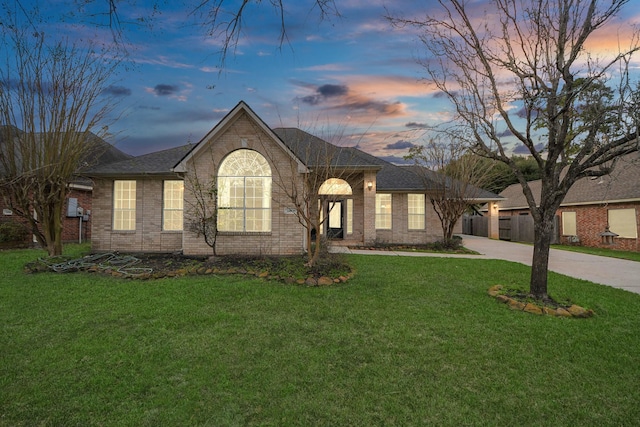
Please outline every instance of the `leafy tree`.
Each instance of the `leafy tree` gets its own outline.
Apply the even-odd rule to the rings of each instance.
[[[484,186],[484,188],[498,194],[512,184],[518,183],[518,179],[513,171],[506,163],[475,154],[474,155],[483,159],[479,161],[483,168],[491,168],[493,172],[490,180]],[[533,157],[517,156],[512,156],[512,160],[523,174],[525,180],[528,182],[540,179],[540,170],[538,165]]]
[[[0,141],[0,193],[10,208],[27,222],[39,243],[52,255],[62,254],[62,216],[69,183],[81,169],[81,164],[88,159],[87,154],[95,149],[95,135],[90,132],[105,120],[113,105],[110,99],[102,95],[117,62],[107,51],[100,51],[93,46],[82,47],[64,40],[49,40],[34,27],[36,16],[30,16],[25,25],[21,25],[19,14],[5,8],[5,20],[0,27],[3,49],[3,65],[0,69],[0,126],[2,130]],[[104,134],[108,128],[102,127],[100,133]]]
[[[637,31],[629,29],[628,47],[596,57],[590,52],[589,41],[606,30],[629,0],[492,0],[486,9],[475,8],[476,3],[462,0],[439,0],[439,11],[421,18],[389,18],[398,26],[410,26],[416,29],[428,56],[423,64],[429,78],[454,106],[457,121],[469,137],[468,144],[477,153],[505,163],[513,171],[524,192],[534,221],[535,235],[529,293],[538,298],[547,298],[549,250],[554,216],[567,192],[576,181],[588,176],[599,176],[609,173],[620,156],[638,150],[636,112],[628,110],[633,92],[628,82],[628,66],[630,58],[639,48]],[[525,146],[539,167],[542,185],[539,205],[535,200],[523,170],[509,154],[513,139]],[[617,80],[613,96],[605,89],[615,76]]]

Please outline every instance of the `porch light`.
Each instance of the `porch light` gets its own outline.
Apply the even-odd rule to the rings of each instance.
[[[602,244],[609,245],[613,245],[615,237],[618,237],[619,235],[610,231],[609,226],[610,225],[607,225],[604,232],[600,234],[602,240]]]
[[[368,181],[367,183],[367,187],[369,191],[371,191],[373,187],[373,183],[372,181]]]

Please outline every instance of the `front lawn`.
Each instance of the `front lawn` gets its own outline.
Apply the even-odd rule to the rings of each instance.
[[[640,295],[550,273],[550,291],[556,299],[567,299],[597,312],[591,319],[563,319],[513,312],[486,294],[491,284],[520,285],[528,283],[528,268],[519,264],[490,260],[400,257],[348,256],[357,273],[348,283],[325,287],[308,287],[241,276],[192,276],[144,281],[134,281],[84,273],[61,274],[47,273],[26,275],[21,267],[42,252],[21,250],[0,253],[0,426],[269,426],[550,425],[632,426],[640,419],[640,333]]]
[[[623,259],[640,262],[640,252],[618,250],[602,248],[597,248],[584,246],[570,245],[551,245],[552,248],[595,255],[616,258]]]

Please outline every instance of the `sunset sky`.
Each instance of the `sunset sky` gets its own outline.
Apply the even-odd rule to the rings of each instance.
[[[294,126],[340,144],[355,145],[372,154],[391,159],[401,159],[411,145],[421,142],[424,125],[433,125],[449,117],[450,106],[424,79],[425,73],[417,63],[423,52],[415,34],[408,30],[393,29],[384,17],[386,10],[409,17],[418,17],[437,5],[437,1],[383,0],[336,0],[341,17],[331,17],[321,22],[312,1],[285,1],[288,41],[279,46],[279,18],[268,2],[248,10],[238,48],[230,53],[220,70],[220,40],[207,36],[197,17],[179,1],[137,1],[121,3],[117,10],[130,56],[127,68],[122,68],[111,90],[119,99],[118,110],[123,116],[110,128],[115,134],[113,142],[123,151],[136,155],[198,141],[231,109],[242,99],[271,127]],[[55,15],[69,9],[71,2],[54,0],[42,1],[22,0],[26,10],[37,4],[51,17],[46,25],[48,34],[71,32],[76,38],[99,30],[107,41],[109,29],[92,26],[85,14],[80,26],[76,25],[83,10],[61,22]],[[632,26],[640,23],[640,1],[633,1],[624,9],[623,18],[618,20],[593,43],[598,48],[617,48],[618,40]],[[90,6],[83,12],[101,13],[107,10],[108,2],[104,0]],[[132,24],[140,16],[152,17],[151,26]],[[96,21],[104,22],[104,15],[94,15]],[[469,2],[482,8],[483,0]],[[152,8],[155,3],[159,6],[155,15]]]

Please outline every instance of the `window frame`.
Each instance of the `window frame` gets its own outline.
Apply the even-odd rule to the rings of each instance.
[[[217,221],[218,231],[222,233],[238,233],[259,234],[270,233],[272,229],[272,169],[266,157],[254,150],[242,148],[229,153],[220,164],[217,175],[218,193],[218,208]],[[244,160],[252,162],[253,167],[244,165],[236,168],[237,173],[227,169],[236,165],[227,162],[239,163],[244,155]],[[251,159],[246,159],[250,152]],[[255,176],[248,174],[256,172]]]
[[[608,225],[611,232],[618,234],[618,238],[623,238],[638,239],[638,233],[637,212],[635,208],[621,208],[619,209],[608,209],[607,214]]]
[[[137,205],[137,180],[114,180],[113,189],[113,204],[112,227],[113,231],[120,231],[127,232],[136,230],[137,223],[136,219]],[[129,188],[124,188],[126,183]],[[124,197],[126,191],[128,197]]]
[[[420,231],[425,229],[426,225],[426,198],[425,194],[413,193],[407,194],[407,224],[408,230],[415,231]],[[412,199],[414,199],[418,196],[420,198],[416,201],[414,200],[414,204],[412,206]],[[415,222],[416,220],[418,225],[417,227]]]
[[[376,193],[375,208],[375,226],[376,230],[392,230],[392,208],[393,198],[391,193]],[[383,198],[387,200],[387,206],[384,207],[384,211],[382,211],[383,205]]]
[[[562,236],[573,236],[577,235],[577,217],[575,211],[563,211],[561,215],[562,219]],[[566,230],[573,231],[572,233]]]
[[[162,227],[163,231],[183,231],[184,225],[184,180],[163,180],[163,200],[162,223]],[[179,221],[179,227],[173,228],[167,224],[172,224]],[[174,184],[179,184],[180,189],[171,188]],[[177,201],[177,207],[172,204]],[[179,214],[177,218],[173,216]],[[170,203],[172,206],[167,207]],[[174,194],[176,191],[178,194]]]

